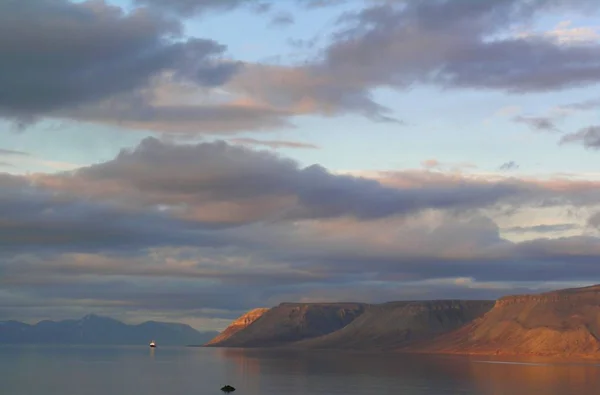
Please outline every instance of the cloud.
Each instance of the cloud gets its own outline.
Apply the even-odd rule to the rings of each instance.
[[[347,83],[339,81],[337,76],[328,72],[320,71],[317,66],[304,66],[300,67],[257,64],[246,64],[244,68],[233,78],[227,86],[234,91],[246,96],[251,97],[264,105],[276,108],[294,115],[300,115],[319,114],[325,116],[333,116],[348,113],[358,113],[374,121],[383,122],[404,123],[392,116],[391,110],[375,102],[362,84]]]
[[[585,148],[592,149],[600,149],[600,126],[591,126],[573,133],[567,134],[560,139],[559,144],[568,144],[577,143],[582,144]]]
[[[3,149],[0,148],[0,156],[30,156],[30,154],[26,152],[22,151],[15,150]]]
[[[79,121],[100,123],[129,128],[168,133],[173,135],[190,136],[201,134],[223,134],[254,130],[269,130],[279,127],[292,127],[287,118],[292,114],[285,111],[249,102],[231,102],[215,104],[206,104],[154,103],[143,98],[139,100],[129,97],[124,97],[110,100],[90,106],[82,106],[75,110],[68,111],[65,116]]]
[[[279,26],[277,27],[288,26],[294,24],[295,20],[292,14],[282,12],[276,15],[271,19],[270,24],[273,26]]]
[[[335,175],[317,164],[301,168],[296,162],[265,151],[255,151],[221,142],[186,145],[176,145],[148,137],[134,150],[124,150],[113,160],[79,169],[71,175],[64,175],[40,177],[37,182],[74,191],[85,189],[91,195],[103,196],[116,192],[134,200],[136,204],[163,205],[185,217],[205,216],[210,212],[217,218],[222,215],[235,223],[235,216],[241,222],[261,220],[288,220],[296,218],[325,218],[345,216],[367,219],[409,214],[429,209],[461,209],[490,206],[508,198],[532,195],[537,187],[509,180],[496,183],[476,181],[464,183],[428,184],[419,188],[385,185],[376,180],[345,175]]]
[[[245,243],[247,228],[262,236],[271,229],[299,222],[344,219],[362,222],[409,217],[435,211],[463,214],[485,209],[577,206],[581,208],[600,204],[597,182],[564,180],[534,180],[500,177],[494,180],[440,172],[412,171],[380,173],[374,179],[334,174],[317,165],[302,167],[297,163],[268,151],[257,151],[221,142],[179,145],[148,138],[134,149],[124,150],[112,160],[63,173],[22,177],[2,176],[2,229],[4,245],[13,247],[26,246],[76,251],[148,247],[154,245],[223,245]]]
[[[544,92],[597,83],[600,79],[599,52],[600,44],[574,44],[566,46],[547,38],[530,38],[511,35],[510,30],[514,25],[527,24],[551,12],[596,12],[598,4],[587,0],[568,2],[553,0],[526,2],[511,0],[477,2],[462,0],[447,0],[432,2],[370,2],[360,11],[348,12],[341,16],[331,42],[316,56],[309,59],[301,66],[291,67],[258,65],[249,67],[232,81],[232,86],[274,105],[288,106],[298,112],[302,111],[332,115],[348,112],[355,112],[373,119],[391,121],[397,118],[391,110],[373,100],[372,90],[384,87],[405,91],[419,84],[445,89],[493,90],[511,93]],[[547,65],[540,72],[539,64]]]
[[[112,160],[78,169],[72,172],[52,175],[37,175],[30,177],[39,188],[77,195],[82,191],[90,198],[139,209],[159,210],[161,214],[211,227],[236,227],[244,224],[347,217],[365,221],[396,216],[408,216],[429,210],[448,210],[460,212],[508,205],[518,207],[575,205],[588,206],[599,203],[598,183],[557,178],[547,180],[525,179],[499,176],[495,179],[440,172],[418,171],[384,172],[373,175],[369,178],[335,174],[318,165],[302,167],[296,162],[269,151],[258,151],[220,141],[209,143],[182,145],[146,138],[136,148],[124,150]]]
[[[136,4],[150,6],[162,10],[171,11],[183,16],[189,16],[195,14],[205,14],[209,12],[224,12],[229,11],[243,7],[247,7],[250,10],[260,14],[266,13],[272,9],[274,5],[262,0],[134,0]],[[345,2],[347,0],[296,0],[295,2],[299,5],[310,8],[315,8],[338,5]]]
[[[584,111],[593,110],[600,107],[600,99],[591,99],[583,101],[569,104],[558,107],[561,109],[567,110],[571,110]]]
[[[421,164],[424,168],[429,169],[439,168],[441,165],[441,164],[438,160],[434,159],[429,159],[422,162],[421,163]]]
[[[510,161],[502,164],[499,168],[499,170],[504,171],[510,171],[515,170],[519,168],[519,165],[514,161]]]
[[[192,14],[200,14],[208,12],[218,12],[229,11],[239,7],[247,5],[252,6],[259,6],[264,3],[257,0],[175,0],[133,0],[140,5],[147,5],[159,9],[172,11],[184,16],[188,16]]]
[[[369,301],[383,301],[418,296],[415,288],[428,286],[428,294],[418,298],[446,297],[450,284],[452,293],[470,297],[494,297],[518,289],[539,286],[545,281],[593,281],[598,274],[592,262],[600,251],[598,239],[576,237],[552,241],[540,240],[530,243],[511,243],[501,239],[494,221],[481,216],[456,217],[439,213],[398,220],[378,220],[368,223],[344,219],[302,223],[295,226],[280,224],[265,230],[264,226],[248,228],[249,241],[261,243],[250,248],[239,245],[235,247],[155,247],[134,252],[101,254],[83,253],[37,256],[30,250],[0,261],[2,289],[28,298],[28,305],[34,308],[42,306],[63,306],[62,311],[76,307],[115,314],[133,309],[176,312],[182,315],[195,316],[200,308],[224,310],[216,317],[228,317],[229,312],[314,296],[315,300],[348,299],[352,289]],[[0,311],[9,303],[4,297],[0,303]],[[397,288],[405,289],[406,293],[388,292]]]
[[[549,117],[542,117],[522,116],[518,116],[513,118],[514,122],[525,124],[535,131],[539,131],[560,132],[559,128],[555,124],[553,119]]]
[[[594,227],[600,229],[600,212],[595,213],[589,217],[587,222],[588,226]]]
[[[182,39],[182,27],[179,21],[162,16],[149,10],[135,9],[128,13],[118,7],[109,5],[103,1],[89,1],[74,3],[64,0],[43,0],[24,4],[4,1],[0,6],[0,36],[11,38],[0,41],[0,55],[4,60],[0,66],[0,93],[0,115],[21,122],[31,121],[39,117],[60,115],[121,95],[146,89],[154,79],[168,72],[175,79],[202,87],[211,87],[223,84],[238,70],[236,64],[220,61],[226,47],[211,40],[194,38]]]
[[[572,27],[572,21],[567,20],[558,23],[553,29],[542,33],[530,32],[524,32],[519,34],[518,37],[531,38],[536,38],[543,37],[551,39],[560,44],[566,45],[579,44],[597,44],[600,40],[600,31],[598,27],[580,26]]]
[[[12,45],[13,39],[0,44],[0,54],[9,60],[0,72],[11,77],[0,81],[0,115],[22,126],[44,117],[62,118],[121,126],[125,128],[185,135],[224,133],[289,127],[294,116],[316,114],[327,116],[356,113],[375,121],[404,124],[396,113],[375,100],[373,90],[383,87],[405,90],[419,84],[442,88],[499,90],[514,93],[547,91],[594,83],[600,78],[598,63],[598,44],[574,44],[566,46],[544,37],[520,37],[509,34],[513,25],[528,23],[550,12],[594,12],[598,4],[588,0],[568,2],[549,0],[525,3],[514,0],[476,2],[461,0],[430,2],[368,2],[362,10],[343,14],[336,25],[330,43],[297,66],[243,63],[228,59],[225,47],[211,40],[183,37],[181,17],[211,11],[224,11],[247,6],[256,11],[263,8],[264,2],[245,0],[228,1],[140,0],[130,13],[101,1],[74,3],[64,0],[44,0],[13,11],[14,3],[5,3],[3,15],[11,15],[11,20],[0,24],[5,37],[20,37],[18,46]],[[30,41],[22,26],[35,26],[35,37],[43,37],[43,43]],[[309,7],[322,6],[337,2],[307,1],[298,4]],[[541,63],[547,65],[541,73],[537,66]],[[39,46],[49,50],[39,53]]]
[[[252,138],[235,138],[228,141],[235,144],[247,145],[264,146],[275,149],[280,148],[288,148],[311,149],[316,149],[320,148],[315,144],[292,141],[270,140],[260,140]]]
[[[375,173],[369,178],[334,174],[317,165],[302,167],[297,162],[268,151],[254,150],[221,142],[181,145],[148,138],[133,149],[124,150],[112,160],[64,173],[21,176],[0,175],[0,288],[12,296],[0,299],[0,314],[7,318],[40,316],[42,306],[63,316],[87,311],[120,316],[133,309],[183,317],[203,317],[207,308],[221,311],[212,318],[221,322],[243,310],[313,295],[331,299],[347,297],[349,290],[360,292],[381,289],[368,297],[375,301],[420,295],[416,290],[427,287],[429,297],[447,297],[446,292],[473,297],[493,297],[519,289],[534,289],[546,281],[596,281],[600,239],[594,236],[575,236],[514,242],[504,239],[494,215],[502,219],[506,208],[525,211],[523,222],[511,216],[512,232],[535,232],[550,237],[561,231],[578,232],[573,224],[527,226],[526,211],[539,207],[595,212],[600,205],[599,182],[582,180],[475,176],[464,173],[420,170]],[[393,289],[414,290],[411,294],[397,292]]]
[[[576,230],[580,228],[580,226],[576,224],[568,223],[562,224],[537,225],[531,226],[519,226],[507,228],[503,229],[504,232],[515,233],[546,233],[563,232],[567,231]]]
[[[12,176],[0,173],[0,245],[5,252],[33,248],[51,251],[99,251],[141,248],[150,245],[173,245],[195,243],[219,244],[214,233],[202,234],[203,227],[173,218],[154,208],[143,209],[127,207],[107,201],[90,201],[83,196],[71,193],[64,193],[39,186],[24,177]]]

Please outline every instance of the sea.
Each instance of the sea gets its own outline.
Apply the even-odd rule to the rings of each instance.
[[[369,395],[585,395],[600,394],[600,362],[563,362],[531,360],[503,360],[477,357],[445,356],[424,356],[384,353],[359,353],[336,351],[313,351],[307,352],[180,347],[159,347],[152,349],[144,346],[0,346],[0,395],[218,395],[225,384],[236,388],[234,395],[302,395],[318,394]]]

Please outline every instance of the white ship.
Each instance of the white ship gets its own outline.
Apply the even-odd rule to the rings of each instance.
[[[154,340],[152,340],[149,345],[151,348],[155,348],[156,346],[156,344]]]

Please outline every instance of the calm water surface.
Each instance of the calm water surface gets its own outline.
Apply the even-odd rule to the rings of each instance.
[[[600,363],[575,364],[522,361],[518,364],[501,363],[480,358],[450,357],[426,357],[325,352],[297,353],[293,352],[161,347],[154,350],[143,347],[73,347],[35,346],[20,347],[0,346],[0,395],[159,395],[220,394],[219,388],[226,383],[237,387],[236,395],[299,395],[322,394],[366,395],[383,394],[418,395],[572,395],[600,394]]]

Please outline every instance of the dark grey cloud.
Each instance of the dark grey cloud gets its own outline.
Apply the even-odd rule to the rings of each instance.
[[[145,88],[157,77],[167,72],[177,79],[201,86],[215,86],[224,83],[237,69],[237,65],[218,61],[226,48],[214,41],[195,38],[182,39],[180,22],[147,10],[137,9],[128,13],[117,7],[109,5],[102,1],[89,1],[78,3],[62,0],[42,0],[34,2],[1,2],[0,7],[0,53],[3,61],[0,65],[0,115],[25,121],[57,111],[61,111],[96,102],[121,94]]]
[[[457,224],[450,221],[434,229],[434,234],[417,237],[409,231],[405,236],[413,236],[412,242],[424,248],[431,246],[434,250],[425,252],[409,247],[408,242],[396,241],[402,246],[397,248],[389,245],[385,248],[361,245],[359,240],[348,240],[346,244],[329,248],[315,241],[312,245],[302,245],[287,251],[288,258],[302,263],[305,269],[318,268],[326,273],[336,271],[363,281],[394,281],[399,283],[415,281],[454,281],[458,279],[469,279],[475,283],[502,283],[514,285],[521,282],[568,281],[599,282],[597,257],[600,252],[600,240],[596,237],[579,236],[556,239],[541,238],[536,240],[514,243],[502,239],[492,225],[484,225],[485,221]],[[452,237],[447,241],[440,239],[443,235]],[[477,237],[476,241],[468,241],[470,236]]]
[[[133,0],[137,4],[174,12],[184,16],[189,16],[195,14],[204,14],[210,12],[224,12],[233,10],[242,7],[247,7],[252,11],[262,14],[269,12],[277,3],[272,3],[262,0]],[[348,0],[293,0],[298,5],[310,8],[317,8],[342,4]]]
[[[184,245],[242,245],[247,248],[262,244],[261,240],[248,241],[247,227],[252,224],[266,227],[260,232],[250,226],[252,233],[264,235],[278,223],[286,224],[309,219],[353,218],[359,222],[398,217],[410,217],[429,210],[445,210],[458,213],[507,205],[515,207],[576,205],[581,206],[597,204],[600,200],[597,185],[592,183],[535,183],[512,179],[490,182],[475,179],[471,180],[422,172],[394,173],[382,176],[382,180],[335,174],[318,165],[302,167],[297,163],[268,151],[257,151],[220,142],[191,145],[178,145],[148,138],[134,149],[124,150],[112,160],[66,173],[51,175],[38,175],[32,178],[4,175],[0,179],[1,196],[0,215],[0,243],[7,248],[19,249],[25,246],[66,251],[85,251],[111,249],[140,249],[152,246]],[[267,238],[274,239],[276,235],[268,234]]]
[[[36,251],[46,250],[72,252],[80,251],[137,250],[155,246],[213,246],[242,245],[246,248],[254,248],[263,241],[246,239],[248,224],[273,224],[305,219],[354,218],[362,220],[411,215],[430,209],[466,210],[491,206],[506,199],[523,198],[534,191],[532,187],[512,182],[494,184],[482,183],[451,183],[444,185],[435,182],[420,188],[387,186],[376,180],[345,175],[336,175],[317,165],[302,168],[295,162],[266,151],[256,151],[222,142],[178,146],[149,137],[133,150],[124,150],[113,160],[57,175],[38,175],[32,178],[4,175],[0,178],[0,243],[5,250],[18,251],[26,247]]]
[[[121,206],[104,201],[90,201],[83,196],[57,192],[46,188],[42,188],[23,178],[0,173],[0,245],[4,252],[11,251],[16,252],[31,248],[52,251],[100,251],[142,248],[151,245],[176,245],[193,243],[219,245],[217,233],[204,233],[202,226],[175,219],[155,209],[134,209]]]
[[[519,116],[513,118],[514,122],[525,124],[535,131],[560,132],[559,128],[556,126],[555,122],[552,118],[548,117]]]
[[[408,89],[418,83],[445,88],[488,89],[512,92],[526,92],[552,90],[596,82],[599,77],[597,44],[563,45],[546,38],[501,36],[515,23],[529,22],[548,12],[597,11],[598,3],[590,0],[571,1],[547,0],[532,1],[500,0],[481,2],[450,0],[431,2],[379,1],[367,2],[362,10],[345,14],[340,19],[330,44],[300,66],[273,66],[224,61],[225,47],[210,40],[182,37],[181,17],[212,10],[224,11],[243,6],[265,10],[265,2],[246,0],[217,1],[213,0],[140,0],[135,4],[144,6],[128,13],[117,7],[94,1],[72,3],[65,0],[44,0],[17,7],[15,2],[2,3],[0,15],[11,15],[6,21],[0,20],[2,37],[11,37],[0,41],[0,55],[9,60],[0,67],[0,115],[23,125],[43,116],[105,123],[143,130],[174,132],[187,134],[233,132],[289,126],[287,120],[296,115],[319,114],[328,116],[351,112],[358,113],[377,121],[401,123],[392,111],[374,100],[372,90],[379,87]],[[171,75],[173,85],[191,84],[199,93],[202,88],[224,85],[241,100],[222,105],[181,105],[181,100],[160,102],[168,88],[161,79],[166,75]],[[297,3],[311,8],[337,2],[305,0]],[[43,37],[41,43],[30,40],[23,26],[35,26],[35,37]],[[549,129],[550,125],[538,124],[533,127]],[[176,17],[164,10],[176,11]],[[539,72],[539,64],[546,66]]]
[[[408,188],[395,188],[383,185],[376,180],[346,175],[333,174],[318,164],[302,168],[295,162],[267,152],[255,151],[221,142],[192,145],[175,145],[148,138],[133,150],[124,150],[114,160],[80,169],[75,174],[75,180],[97,185],[100,191],[103,182],[109,185],[121,185],[123,189],[134,188],[141,201],[148,199],[153,204],[174,204],[176,198],[178,203],[199,204],[210,202],[235,202],[239,205],[258,199],[274,198],[280,202],[267,209],[262,219],[323,218],[349,216],[364,219],[410,214],[429,209],[466,209],[489,206],[512,196],[524,196],[531,193],[536,188],[517,182],[509,181],[497,183],[471,183],[440,186],[432,185],[420,189]]]
[[[499,170],[504,171],[510,171],[515,170],[519,168],[519,165],[514,161],[510,161],[502,164],[499,168]]]
[[[159,9],[173,11],[182,15],[187,16],[194,14],[201,14],[207,12],[216,11],[218,12],[229,11],[242,6],[262,6],[263,2],[256,0],[134,0],[136,4],[149,6]]]
[[[558,144],[574,144],[572,143],[580,144],[589,149],[600,149],[600,126],[589,126],[591,127],[584,128],[576,132],[564,135],[560,140]]]
[[[39,185],[75,194],[85,190],[87,196],[99,199],[117,200],[126,205],[150,208],[163,207],[163,212],[207,225],[232,226],[255,222],[347,217],[363,220],[411,215],[427,210],[448,210],[463,211],[507,205],[539,207],[569,205],[589,206],[600,202],[600,193],[595,183],[553,180],[534,182],[511,178],[490,181],[474,178],[459,178],[427,171],[382,173],[379,180],[342,174],[335,174],[318,165],[302,167],[296,162],[269,151],[257,151],[223,142],[178,145],[147,137],[136,148],[123,150],[112,160],[79,169],[71,173],[38,177],[36,181]]]
[[[481,88],[514,91],[534,91],[556,89],[578,83],[597,81],[600,75],[598,64],[598,47],[564,47],[545,40],[529,40],[512,38],[489,40],[489,35],[498,33],[513,23],[523,22],[546,10],[560,6],[576,10],[591,3],[587,1],[561,2],[552,0],[532,2],[510,0],[478,2],[458,0],[430,2],[408,2],[403,6],[397,8],[390,4],[376,5],[346,18],[351,25],[328,50],[326,56],[326,67],[334,69],[351,79],[371,84],[387,84],[405,88],[415,82],[430,83],[446,87]],[[538,67],[539,61],[549,66],[541,73]],[[368,67],[362,66],[361,59],[369,59]],[[417,52],[416,48],[428,48]]]
[[[600,44],[564,45],[548,38],[507,36],[511,27],[532,22],[549,12],[586,12],[593,14],[598,11],[599,3],[587,0],[566,2],[558,0],[525,1],[509,0],[478,1],[464,0],[441,0],[437,1],[383,1],[369,2],[363,10],[343,14],[329,45],[302,66],[257,71],[253,69],[236,81],[236,86],[247,92],[253,92],[267,102],[306,108],[307,102],[312,101],[312,111],[328,115],[347,112],[357,112],[374,119],[389,121],[395,119],[394,114],[373,99],[372,90],[379,87],[389,87],[405,91],[416,85],[428,85],[445,89],[493,90],[514,93],[543,92],[596,83],[600,80]]]
[[[242,265],[238,269],[253,274],[239,282],[230,282],[227,265],[214,265],[206,275],[186,276],[190,266],[199,271],[207,269],[202,261],[210,250],[199,249],[194,253],[179,254],[175,251],[153,252],[136,256],[137,261],[117,257],[77,256],[63,256],[31,262],[31,257],[25,256],[0,265],[3,274],[0,279],[3,289],[28,296],[31,308],[42,305],[86,306],[114,312],[144,309],[156,311],[176,311],[191,314],[199,308],[235,311],[261,306],[269,306],[285,301],[357,300],[376,301],[421,298],[418,289],[428,288],[428,297],[449,298],[447,292],[458,293],[474,298],[491,295],[494,291],[499,296],[521,287],[542,286],[544,281],[554,282],[575,281],[591,282],[598,279],[596,260],[599,244],[597,239],[576,238],[515,244],[500,240],[489,221],[476,220],[459,225],[449,222],[435,229],[436,235],[405,241],[398,239],[397,243],[402,247],[394,251],[384,251],[371,239],[355,240],[353,248],[342,244],[328,249],[326,244],[336,240],[332,235],[326,235],[323,241],[316,234],[309,244],[303,243],[290,249],[266,243],[256,258],[274,257],[287,259],[265,271],[258,266],[258,262]],[[422,250],[421,256],[402,249],[412,242],[425,243],[444,240],[447,235],[452,236],[446,247],[459,241],[459,248],[470,247],[472,252],[460,258],[446,254],[452,251],[434,250]],[[236,259],[225,251],[215,257],[222,263]],[[288,270],[287,277],[276,274],[280,269]],[[477,243],[467,244],[471,236],[477,236]],[[153,269],[161,269],[162,275],[151,275]],[[0,307],[5,307],[9,301],[1,297]],[[294,273],[290,268],[302,268],[302,272]],[[162,257],[169,257],[169,262],[161,262]],[[319,275],[310,277],[306,274],[314,272]],[[181,266],[173,265],[180,260]],[[405,292],[391,292],[400,289]]]

